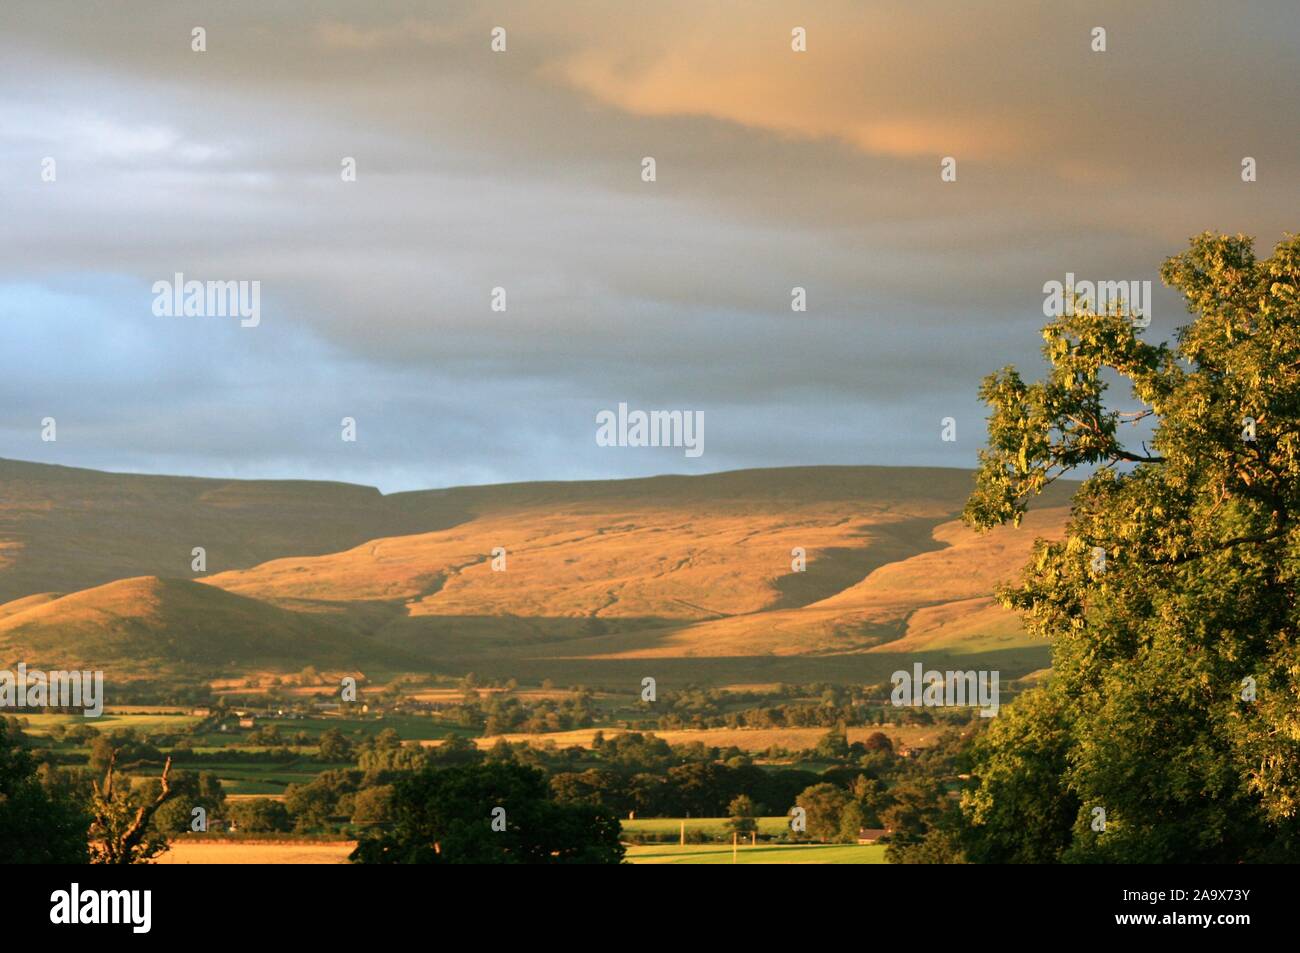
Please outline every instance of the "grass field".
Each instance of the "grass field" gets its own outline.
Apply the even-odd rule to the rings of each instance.
[[[700,831],[711,837],[729,837],[731,832],[728,826],[728,817],[687,819],[675,818],[653,818],[621,821],[622,829],[625,836],[642,835],[679,835],[683,821],[687,832]],[[758,818],[759,834],[773,836],[788,832],[789,818],[779,816]]]
[[[759,845],[754,847],[741,845],[735,853],[734,862],[742,864],[883,864],[885,847],[881,845]],[[711,845],[650,845],[629,847],[626,856],[628,862],[636,864],[729,864],[733,862],[733,851],[731,845]]]
[[[197,717],[181,714],[141,713],[134,709],[129,713],[116,712],[107,709],[100,717],[90,718],[77,714],[49,713],[23,713],[18,716],[27,724],[24,730],[34,735],[46,735],[55,724],[62,724],[69,728],[84,724],[104,732],[130,727],[145,733],[179,731],[199,721]]]
[[[290,783],[303,784],[308,783],[324,770],[348,768],[348,764],[328,764],[291,762],[287,764],[225,763],[216,755],[212,761],[188,762],[182,765],[185,770],[195,772],[211,772],[219,778],[227,795],[239,796],[244,795],[278,796],[283,794]]]
[[[347,864],[347,857],[355,846],[355,842],[315,843],[291,843],[189,842],[181,841],[173,844],[169,850],[157,858],[156,862],[162,864]]]
[[[441,739],[450,734],[472,734],[472,730],[454,726],[430,717],[414,715],[389,714],[382,718],[347,718],[330,715],[308,718],[259,717],[256,724],[260,727],[274,726],[285,740],[293,739],[299,732],[308,735],[314,742],[327,730],[336,729],[352,740],[362,735],[374,736],[387,729],[394,729],[402,739],[407,741]],[[210,731],[193,737],[196,747],[212,746],[221,747],[245,739],[247,732],[233,732]]]

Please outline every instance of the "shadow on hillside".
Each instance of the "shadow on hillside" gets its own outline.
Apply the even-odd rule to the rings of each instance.
[[[958,514],[954,513],[937,518],[921,517],[911,518],[892,523],[863,524],[859,535],[869,543],[859,547],[833,547],[813,553],[804,572],[792,572],[777,579],[774,587],[782,594],[777,602],[764,611],[802,607],[830,597],[862,581],[874,571],[886,565],[924,553],[946,548],[949,544],[934,539],[933,532],[939,526],[956,518]]]

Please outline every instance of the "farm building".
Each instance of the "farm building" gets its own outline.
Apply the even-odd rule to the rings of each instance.
[[[862,845],[876,844],[886,838],[889,833],[888,829],[882,829],[860,828],[857,837],[857,844]]]

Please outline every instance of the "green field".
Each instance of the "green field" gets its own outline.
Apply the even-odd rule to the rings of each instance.
[[[77,714],[23,712],[18,717],[25,725],[24,730],[33,735],[45,735],[56,723],[70,727],[84,724],[104,732],[130,727],[143,732],[176,732],[196,723],[202,719],[185,714],[123,713],[106,712],[98,717],[90,718]]]
[[[346,718],[326,715],[306,718],[257,717],[257,727],[275,726],[287,742],[301,732],[316,740],[326,730],[337,729],[352,741],[360,735],[374,736],[387,729],[394,729],[403,741],[426,740],[441,740],[449,734],[473,736],[475,731],[446,723],[430,717],[414,715],[391,715],[381,718]],[[215,746],[220,747],[239,741],[250,732],[244,730],[239,732],[207,731],[192,738],[197,747]]]
[[[349,764],[326,765],[315,763],[292,762],[285,764],[261,764],[223,763],[217,757],[210,762],[187,762],[182,766],[186,771],[214,773],[221,781],[226,794],[234,795],[283,795],[289,783],[303,784],[308,783],[324,770],[352,768]]]
[[[677,836],[684,821],[686,832],[701,831],[710,837],[731,838],[731,829],[727,826],[729,818],[696,818],[692,819],[672,818],[652,818],[648,819],[621,820],[622,830],[625,835],[640,835]],[[766,836],[777,836],[789,832],[789,819],[784,816],[757,818],[759,834]]]
[[[885,847],[881,845],[790,845],[740,846],[735,853],[734,862],[745,864],[883,864]],[[628,847],[626,855],[627,862],[637,864],[729,864],[733,862],[733,851],[731,845],[647,845]]]

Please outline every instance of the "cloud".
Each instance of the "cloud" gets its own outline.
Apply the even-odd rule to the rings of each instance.
[[[1006,362],[1034,362],[1044,281],[1065,275],[1153,279],[1160,261],[1205,227],[1258,234],[1265,249],[1289,227],[1298,165],[1286,116],[1297,93],[1297,12],[1265,2],[1227,14],[1211,3],[1095,4],[1084,16],[1066,6],[826,3],[792,14],[787,4],[578,4],[428,5],[282,4],[267,8],[174,3],[126,30],[105,12],[60,4],[8,5],[0,14],[0,172],[7,227],[0,234],[0,342],[11,377],[0,454],[150,470],[361,479],[391,489],[450,482],[608,476],[784,463],[863,462],[972,464],[982,412],[973,398],[981,376]],[[253,333],[152,319],[147,288],[179,271],[198,279],[262,281],[264,325]],[[710,422],[704,458],[594,447],[594,413],[617,404],[705,410]],[[70,408],[68,441],[33,446],[31,415],[54,403]],[[336,421],[349,412],[363,423],[358,447],[339,446]],[[1169,334],[1182,306],[1158,296],[1154,334]],[[937,442],[938,417],[961,418],[959,445]],[[1107,24],[1110,50],[1094,55],[1087,46],[1094,23]],[[1239,181],[1241,156],[1259,158],[1260,182]],[[958,158],[958,182],[939,181],[941,156]],[[491,53],[489,30],[508,28],[508,53]],[[190,28],[208,29],[208,53],[190,52]],[[808,53],[790,51],[790,28],[807,27]],[[792,287],[807,289],[808,313],[790,311]],[[40,180],[42,157],[58,159],[58,182]],[[657,157],[658,181],[640,181],[644,155]],[[490,310],[492,288],[507,289],[508,311]],[[340,180],[342,158],[357,160],[357,182]]]

